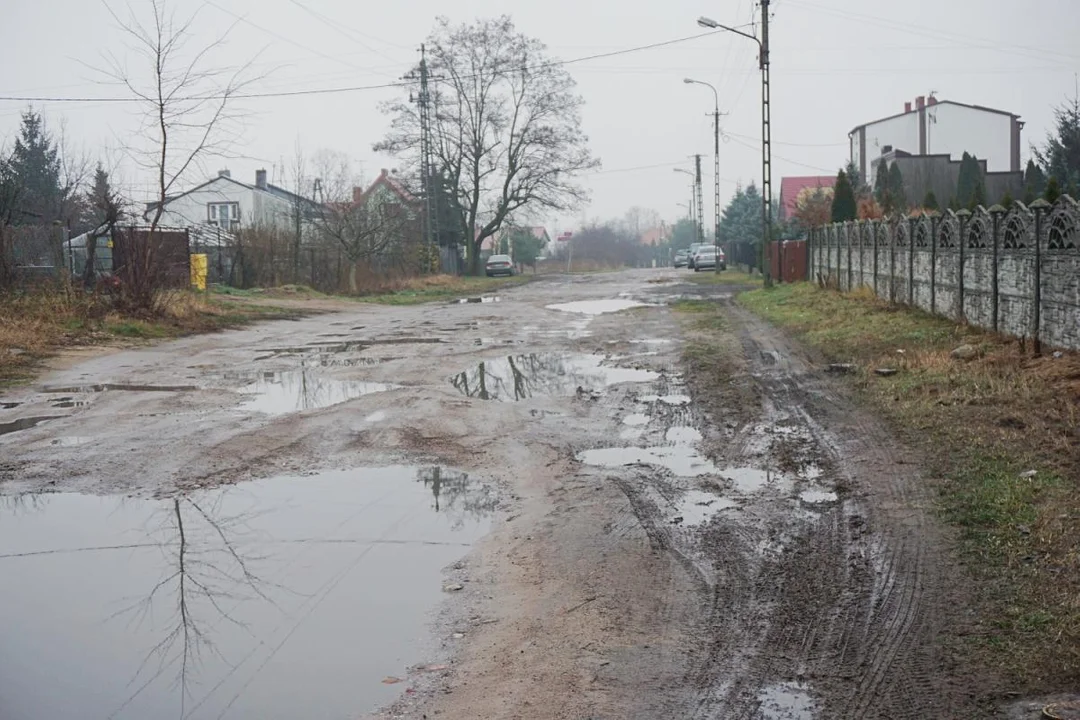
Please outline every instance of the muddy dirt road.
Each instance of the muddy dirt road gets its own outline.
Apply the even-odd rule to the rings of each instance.
[[[942,649],[962,630],[964,599],[912,459],[799,349],[731,303],[730,288],[687,284],[684,272],[650,270],[540,280],[483,302],[405,307],[342,305],[338,312],[98,357],[47,375],[31,388],[3,394],[0,428],[0,718],[353,718],[365,716],[471,718],[764,718],[769,719],[974,717],[978,692]],[[716,378],[685,378],[680,358],[690,328],[668,304],[687,295],[723,302],[733,349]]]

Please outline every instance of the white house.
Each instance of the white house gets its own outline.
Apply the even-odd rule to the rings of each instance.
[[[218,176],[185,192],[168,198],[159,224],[178,227],[210,226],[233,232],[241,228],[260,227],[278,227],[282,229],[295,229],[298,209],[302,218],[310,218],[318,206],[313,202],[284,189],[268,183],[265,170],[256,170],[255,183],[251,185],[232,178],[228,170],[221,170]],[[147,204],[144,216],[147,221],[152,219],[158,203],[152,202]]]
[[[930,97],[919,96],[913,105],[905,102],[904,112],[858,126],[849,133],[850,157],[867,183],[874,186],[875,159],[892,151],[901,151],[913,156],[948,155],[957,160],[967,152],[986,162],[988,172],[1020,172],[1021,131],[1024,125],[1018,115],[1005,111]]]

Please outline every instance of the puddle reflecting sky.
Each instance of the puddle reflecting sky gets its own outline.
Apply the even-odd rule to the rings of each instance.
[[[486,400],[517,401],[539,395],[562,396],[574,394],[579,386],[586,391],[599,390],[616,383],[647,382],[659,378],[659,374],[648,370],[602,366],[605,358],[599,355],[547,353],[512,356],[484,361],[477,366],[452,377],[451,382],[462,394]]]
[[[548,305],[547,309],[559,311],[589,315],[597,315],[617,312],[638,307],[646,307],[645,303],[627,299],[602,299],[598,300],[587,300]]]
[[[238,389],[241,394],[247,396],[242,403],[241,409],[274,415],[311,410],[333,406],[365,395],[397,389],[401,386],[390,384],[328,378],[306,369],[260,373],[253,381]]]
[[[4,720],[108,718],[352,718],[394,699],[401,688],[381,684],[386,675],[404,676],[406,667],[426,660],[421,646],[426,624],[441,595],[442,571],[486,531],[496,500],[491,490],[458,473],[439,468],[390,467],[259,481],[170,500],[145,500],[65,494],[0,498],[0,608],[0,695]]]

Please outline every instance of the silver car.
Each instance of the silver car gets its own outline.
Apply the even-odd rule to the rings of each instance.
[[[487,259],[485,266],[485,272],[488,277],[504,274],[512,277],[515,273],[514,263],[509,255],[493,255]]]
[[[698,249],[693,258],[693,267],[697,273],[704,269],[714,269],[717,264],[717,254],[714,246],[709,246]]]

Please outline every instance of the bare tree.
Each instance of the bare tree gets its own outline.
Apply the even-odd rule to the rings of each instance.
[[[328,242],[343,253],[349,264],[349,290],[354,294],[359,291],[357,277],[360,266],[401,252],[411,239],[418,239],[420,231],[416,204],[378,184],[365,193],[358,192],[359,176],[353,173],[347,157],[337,153],[323,152],[318,159],[321,207],[317,216],[317,224],[321,233]]]
[[[143,123],[137,136],[141,143],[127,145],[126,149],[139,167],[154,174],[156,195],[152,208],[149,233],[128,252],[124,276],[126,293],[139,308],[150,309],[154,302],[154,265],[160,241],[157,230],[171,192],[180,185],[192,170],[203,170],[202,161],[214,157],[223,157],[228,147],[239,140],[240,115],[233,107],[236,96],[257,79],[249,74],[250,62],[238,69],[212,66],[213,55],[221,46],[232,26],[213,42],[199,46],[194,45],[194,29],[199,10],[186,17],[178,17],[165,0],[146,0],[150,18],[143,19],[129,6],[129,17],[123,19],[106,4],[114,20],[129,40],[124,60],[112,53],[106,53],[106,74],[125,87],[139,103],[143,111]],[[128,66],[127,57],[138,60],[135,70]]]
[[[599,166],[587,147],[587,139],[581,129],[580,111],[583,103],[568,72],[547,56],[545,45],[518,32],[509,17],[505,16],[454,27],[441,17],[428,41],[428,64],[434,81],[432,140],[440,186],[446,186],[450,208],[467,243],[471,273],[479,273],[481,243],[494,236],[516,212],[571,211],[587,197],[585,191],[573,181],[576,174]],[[411,103],[400,101],[387,104],[383,110],[392,117],[389,135],[374,149],[408,157],[419,168],[420,130],[419,112]]]

